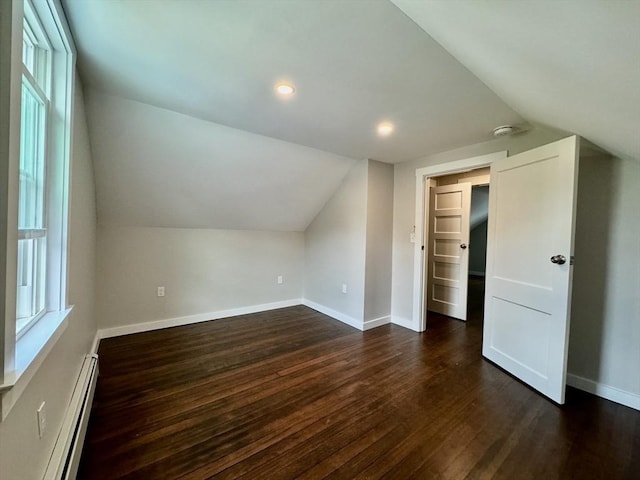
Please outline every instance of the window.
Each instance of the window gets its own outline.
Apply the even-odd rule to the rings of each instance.
[[[45,296],[46,284],[47,231],[46,173],[47,153],[47,131],[50,100],[49,86],[51,82],[50,53],[49,41],[42,29],[31,25],[25,17],[23,31],[20,162],[19,176],[17,286],[16,321],[16,334],[18,338],[46,312]],[[36,19],[32,17],[34,24]]]
[[[20,339],[39,323],[54,323],[60,319],[60,315],[52,315],[66,310],[66,271],[68,187],[71,120],[71,96],[74,70],[73,52],[67,27],[55,0],[25,0],[22,41],[21,125],[18,194],[18,226],[16,319],[17,357],[21,354]],[[49,330],[40,328],[38,335],[46,335]]]
[[[10,126],[5,126],[10,144],[20,146],[19,150],[10,148],[6,170],[9,174],[7,185],[7,219],[15,220],[7,223],[8,238],[16,234],[17,243],[7,247],[7,252],[15,253],[16,269],[7,272],[6,293],[12,296],[15,284],[15,312],[4,317],[0,362],[0,422],[4,419],[65,329],[71,309],[67,301],[67,247],[71,136],[75,50],[67,23],[59,0],[25,0],[13,2],[16,14],[24,5],[24,17],[20,19],[15,15],[10,25],[11,44],[1,50],[3,55],[8,52],[9,73],[3,69],[2,82],[8,86]]]
[[[3,120],[0,126],[1,148],[9,154],[0,164],[3,187],[0,202],[6,211],[1,212],[1,228],[8,239],[17,239],[2,246],[7,251],[6,264],[16,268],[7,268],[4,289],[0,289],[0,305],[15,306],[15,316],[11,314],[0,317],[0,396],[0,423],[5,419],[66,328],[71,310],[67,302],[67,221],[70,166],[72,107],[75,66],[75,50],[60,0],[19,0],[8,4],[0,0],[0,15],[3,19],[2,32],[0,80],[2,87]]]

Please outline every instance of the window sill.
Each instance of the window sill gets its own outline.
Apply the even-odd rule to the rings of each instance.
[[[68,326],[68,319],[73,307],[72,306],[63,311],[47,313],[16,342],[15,361],[15,371],[7,373],[4,383],[0,385],[0,390],[2,394],[1,419],[4,420],[13,406],[16,402]]]

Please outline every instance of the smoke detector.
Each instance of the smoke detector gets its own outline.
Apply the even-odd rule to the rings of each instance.
[[[499,126],[493,129],[493,133],[494,137],[498,137],[511,135],[515,133],[516,133],[517,129],[513,126],[509,125],[502,125],[504,126]]]

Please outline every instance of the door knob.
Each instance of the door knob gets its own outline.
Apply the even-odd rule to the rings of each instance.
[[[461,245],[460,243],[460,248],[462,249],[466,249],[467,247],[467,245],[463,243]]]
[[[566,259],[565,256],[558,254],[559,255],[555,255],[550,258],[550,261],[555,264],[561,265],[566,263]]]

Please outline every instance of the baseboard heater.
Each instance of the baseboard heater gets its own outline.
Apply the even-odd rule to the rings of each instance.
[[[89,418],[98,375],[98,355],[89,353],[85,358],[71,398],[70,404],[62,424],[61,430],[55,444],[54,449],[44,476],[44,480],[72,480],[76,478]]]

